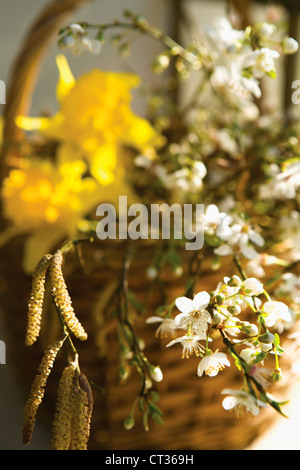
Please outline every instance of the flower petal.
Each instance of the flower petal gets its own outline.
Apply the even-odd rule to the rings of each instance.
[[[193,304],[194,309],[201,311],[205,309],[208,305],[210,301],[210,296],[206,291],[202,291],[195,295],[195,296],[192,302]]]
[[[59,79],[57,84],[56,91],[58,102],[66,95],[67,95],[70,90],[75,84],[75,79],[72,73],[66,58],[63,54],[56,55],[56,62],[59,72]]]
[[[194,309],[194,305],[192,300],[188,298],[183,296],[176,299],[175,302],[176,307],[183,313],[189,313],[193,311]]]
[[[184,312],[179,314],[174,318],[174,324],[176,328],[181,328],[185,325],[187,318],[188,320],[189,314]]]

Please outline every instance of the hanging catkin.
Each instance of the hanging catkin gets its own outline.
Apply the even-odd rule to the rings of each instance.
[[[29,301],[27,319],[27,328],[25,342],[26,346],[31,346],[35,342],[38,337],[40,332],[42,315],[43,305],[45,286],[45,282],[46,274],[52,255],[47,254],[40,260],[36,267],[33,275],[30,299]]]
[[[87,340],[87,335],[84,329],[80,323],[76,316],[73,308],[71,299],[69,294],[67,288],[63,275],[62,268],[63,256],[61,251],[57,251],[53,256],[50,265],[50,273],[52,285],[53,293],[56,304],[59,309],[64,321],[66,325],[75,336],[81,340]]]
[[[74,393],[72,410],[71,433],[72,437],[70,447],[71,450],[87,450],[87,444],[89,436],[90,422],[90,418],[88,406],[88,398],[86,392],[79,387],[78,386]]]
[[[71,442],[72,408],[72,402],[74,390],[74,381],[76,370],[76,364],[72,362],[67,365],[64,370],[60,379],[58,388],[56,406],[52,429],[52,435],[51,446],[53,450],[68,450]]]
[[[74,395],[73,405],[72,428],[72,433],[71,450],[87,450],[87,446],[89,438],[90,432],[90,425],[93,408],[93,397],[90,385],[85,375],[80,372],[78,379],[78,386]]]
[[[23,432],[23,443],[27,445],[30,443],[35,422],[37,410],[43,399],[47,380],[58,352],[62,348],[63,340],[56,341],[48,347],[45,351],[30,390],[29,396],[25,405],[24,409]]]

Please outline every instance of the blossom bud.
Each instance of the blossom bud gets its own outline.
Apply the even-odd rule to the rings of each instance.
[[[263,284],[255,278],[253,277],[251,278],[249,278],[244,281],[244,290],[246,294],[250,294],[251,296],[255,296],[261,294],[263,291]]]
[[[267,332],[265,333],[259,337],[259,341],[262,343],[273,343],[274,339],[274,335],[271,333]]]
[[[222,323],[224,319],[224,315],[223,315],[216,310],[214,310],[213,313],[213,321],[216,323]]]
[[[248,324],[243,326],[242,328],[242,332],[252,337],[252,336],[256,336],[258,333],[258,327],[254,324],[250,324],[250,323]]]
[[[232,305],[228,307],[227,308],[228,312],[233,315],[239,315],[237,314],[241,313],[241,307],[238,305]]]
[[[135,425],[135,421],[133,417],[133,416],[129,415],[131,416],[128,416],[124,422],[124,427],[127,431],[128,430],[132,429]]]
[[[129,376],[129,372],[128,368],[124,367],[121,367],[119,371],[119,376],[122,381],[126,381]]]
[[[145,382],[145,389],[146,391],[151,389],[152,387],[152,380],[148,377],[146,377]]]
[[[282,43],[283,52],[286,54],[293,54],[297,51],[299,47],[298,42],[294,39],[290,37],[285,37]]]
[[[161,382],[163,379],[163,374],[160,368],[161,367],[155,366],[157,367],[151,367],[150,370],[150,375],[153,381],[154,380],[156,382]]]
[[[282,379],[282,376],[281,369],[279,368],[275,370],[272,376],[273,381],[276,382]]]
[[[242,282],[240,278],[236,275],[234,275],[229,279],[228,284],[229,286],[234,287],[238,287],[240,286]]]
[[[84,30],[82,26],[76,23],[71,23],[70,25],[69,23],[69,28],[72,32],[74,34],[83,34],[84,32]]]
[[[266,352],[272,349],[273,345],[272,343],[260,343],[260,349],[264,352]]]
[[[224,294],[217,294],[216,297],[216,302],[218,305],[222,305],[225,299],[225,298]]]
[[[60,38],[58,42],[60,48],[62,49],[66,48],[70,48],[75,45],[75,40],[74,36],[67,34]]]
[[[263,38],[269,38],[272,36],[276,29],[276,26],[265,22],[258,25],[258,31],[259,35]]]
[[[148,278],[152,280],[153,279],[157,278],[158,274],[159,274],[157,269],[154,267],[150,267],[148,268],[146,273]]]

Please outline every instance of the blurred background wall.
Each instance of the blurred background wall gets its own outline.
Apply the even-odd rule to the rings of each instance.
[[[21,46],[25,34],[33,20],[44,7],[49,4],[49,0],[0,0],[0,78],[8,85],[10,78],[12,63]],[[94,0],[79,9],[70,17],[70,21],[85,21],[99,23],[107,22],[116,18],[121,19],[123,10],[127,8],[146,17],[153,24],[165,30],[171,35],[176,32],[174,15],[176,0]],[[67,53],[68,60],[75,77],[87,70],[97,67],[105,69],[131,71],[139,73],[144,79],[149,79],[149,65],[156,52],[160,51],[158,44],[154,40],[142,39],[134,48],[134,54],[125,60],[118,57],[116,50],[109,46],[103,46],[100,56],[84,55],[79,58]],[[21,438],[22,412],[24,401],[24,397],[16,385],[10,367],[10,350],[6,351],[6,365],[0,364],[0,449],[23,449]],[[59,50],[54,42],[43,64],[33,98],[31,110],[31,115],[39,115],[41,111],[55,112],[57,106],[55,91],[58,73],[55,62],[55,57]],[[214,0],[183,0],[185,14],[190,26],[179,32],[179,36],[191,35],[203,23],[211,24],[215,17],[226,13],[226,2]],[[300,448],[300,441],[299,432],[294,432],[294,426],[298,426],[300,422],[300,409],[296,401],[292,402],[296,408],[296,417],[286,425],[284,434],[292,436],[284,443],[281,432],[278,434],[275,427],[269,440],[257,444],[256,448],[272,448],[277,445],[285,445],[287,449]],[[49,449],[49,431],[37,424],[30,449]],[[282,96],[283,78],[282,73],[274,84],[266,90],[274,106],[282,106]],[[256,18],[264,17],[264,7],[256,4],[253,11]],[[0,323],[0,339],[5,340],[4,334]],[[274,432],[278,438],[274,442]],[[144,104],[140,103],[141,110]]]

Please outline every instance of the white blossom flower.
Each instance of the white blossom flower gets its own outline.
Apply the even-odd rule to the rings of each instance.
[[[250,377],[251,376],[265,389],[269,388],[273,383],[273,379],[272,377],[274,373],[274,370],[268,368],[260,367],[256,365],[254,365],[250,368],[249,373]]]
[[[242,77],[242,66],[238,67],[236,59],[235,62],[226,66],[222,65],[217,65],[214,70],[210,80],[213,87],[216,91],[224,93],[229,92],[232,99],[240,104],[241,110],[244,106],[248,106],[252,103],[248,100],[253,96],[259,99],[262,95],[258,80],[254,77]],[[255,107],[254,117],[258,115],[258,110],[256,106]]]
[[[207,205],[207,207],[203,216],[203,227],[205,232],[209,234],[216,234],[216,236],[222,240],[226,240],[230,237],[231,233],[230,225],[232,221],[232,217],[224,212],[220,212],[217,206],[213,204]]]
[[[222,305],[219,308],[219,314],[224,314],[223,319],[228,318],[228,315],[238,315],[241,311],[241,306],[243,301],[238,295],[241,283],[242,282],[238,276],[235,275],[230,278],[225,276],[223,282],[219,283],[215,291],[215,297],[220,294],[224,297],[222,301]]]
[[[257,348],[256,348],[252,346],[244,349],[240,352],[240,357],[249,364],[253,361],[257,352]]]
[[[290,162],[289,164],[285,165],[284,170],[277,176],[278,180],[283,180],[288,184],[293,187],[294,187],[296,191],[299,187],[300,185],[300,161],[298,160],[296,161]]]
[[[218,49],[223,52],[244,38],[244,31],[234,29],[228,19],[224,17],[218,17],[214,20],[213,27],[205,27],[206,31],[208,35],[214,42]]]
[[[71,23],[68,27],[69,32],[61,37],[59,41],[60,48],[69,48],[74,55],[80,55],[85,52],[90,52],[94,54],[99,54],[101,50],[101,44],[99,40],[88,38],[86,30],[80,25],[75,23]]]
[[[261,278],[265,276],[265,271],[261,264],[261,258],[259,254],[257,257],[251,260],[249,260],[246,266],[246,270],[247,274],[252,275]]]
[[[197,375],[200,377],[204,374],[209,376],[212,377],[217,375],[219,371],[223,370],[226,366],[230,367],[230,363],[225,354],[221,352],[216,352],[214,353],[206,356],[202,359],[200,361],[197,371]]]
[[[229,411],[234,410],[236,411],[238,417],[242,417],[245,411],[252,415],[257,416],[260,411],[260,407],[266,407],[267,405],[261,401],[255,398],[254,396],[247,392],[242,390],[225,389],[220,393],[230,395],[223,399],[222,405],[224,409]]]
[[[262,278],[266,275],[264,267],[269,266],[276,263],[279,260],[276,257],[267,253],[260,253],[257,257],[251,260],[249,260],[246,266],[246,271],[248,275],[258,278]]]
[[[276,289],[276,294],[279,296],[283,295],[288,296],[295,304],[300,303],[300,277],[296,275],[293,273],[284,273],[281,279],[281,282],[277,290]]]
[[[279,57],[279,53],[276,51],[265,47],[260,49],[257,49],[251,52],[245,57],[244,64],[245,69],[250,67],[255,77],[260,78],[264,75],[273,71],[274,69],[274,59],[277,59]]]
[[[165,346],[170,347],[174,345],[174,344],[181,343],[182,347],[183,347],[182,354],[182,358],[188,358],[192,355],[195,354],[196,356],[200,356],[205,350],[205,348],[200,344],[199,343],[200,337],[194,334],[187,334],[185,335],[180,337],[173,340]]]
[[[207,173],[207,170],[204,164],[200,161],[194,161],[191,168],[184,167],[178,170],[171,174],[166,175],[163,181],[165,185],[168,189],[194,193],[203,187],[203,180]]]
[[[265,323],[267,327],[277,326],[284,322],[291,322],[292,318],[291,313],[288,306],[282,302],[276,301],[269,301],[264,303],[262,311],[264,312]]]
[[[156,336],[159,337],[163,338],[171,336],[175,337],[176,329],[179,327],[176,327],[173,319],[171,318],[165,318],[157,316],[151,316],[153,317],[149,317],[146,321],[147,324],[160,323],[155,333]]]
[[[214,248],[214,253],[223,256],[227,256],[237,254],[241,254],[248,259],[253,259],[257,257],[257,253],[256,249],[252,245],[252,243],[258,246],[262,246],[264,244],[264,240],[262,236],[257,232],[247,223],[241,220],[231,225],[231,234],[230,238],[226,242],[226,244],[221,245],[215,249]]]
[[[226,129],[221,129],[216,132],[216,136],[215,137],[219,148],[221,149],[225,152],[234,156],[234,155],[238,153],[239,149],[239,148],[235,139],[231,136],[229,131]]]
[[[206,309],[209,304],[210,300],[210,295],[206,291],[202,291],[195,295],[194,299],[192,300],[184,296],[180,297],[175,300],[175,304],[178,309],[181,313],[177,315],[174,319],[175,326],[180,328],[181,327],[188,326],[191,322],[194,330],[200,339],[205,339],[206,337],[207,324],[211,321],[211,317],[209,313]]]
[[[270,165],[268,170],[269,174],[268,177],[269,177],[268,181],[260,186],[258,191],[258,195],[260,199],[294,199],[300,186],[300,161],[296,161],[285,165],[283,171],[278,165],[274,164]]]
[[[257,279],[254,276],[243,281],[242,288],[241,288],[244,294],[245,292],[246,296],[255,296],[259,295],[264,291],[264,287],[262,283]]]

